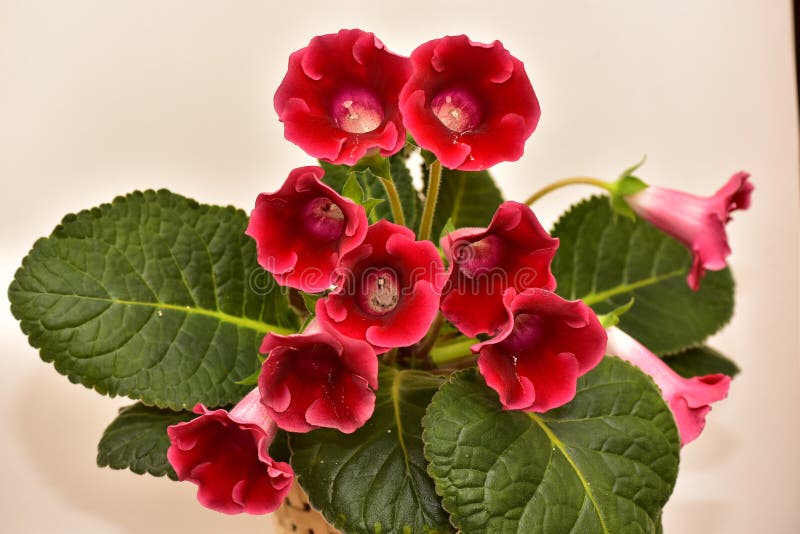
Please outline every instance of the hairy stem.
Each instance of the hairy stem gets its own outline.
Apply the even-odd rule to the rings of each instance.
[[[395,223],[400,225],[405,226],[405,219],[398,192],[393,180],[390,178],[379,177],[387,193],[393,217]]]
[[[431,237],[431,232],[436,205],[438,198],[442,172],[441,163],[436,159],[430,166],[428,182],[428,186],[418,237],[421,240],[429,240]]]

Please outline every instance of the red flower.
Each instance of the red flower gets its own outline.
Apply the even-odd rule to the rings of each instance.
[[[529,288],[555,289],[556,282],[550,270],[550,265],[558,245],[558,239],[551,238],[540,224],[531,209],[522,204],[514,202],[504,202],[497,211],[487,229],[459,229],[447,235],[441,243],[449,262],[450,276],[444,288],[441,306],[443,315],[465,334],[471,338],[481,333],[493,334],[505,326],[508,317],[503,301],[503,293],[511,286],[519,292]]]
[[[345,433],[352,433],[366,422],[373,413],[375,401],[374,389],[378,388],[378,362],[375,353],[367,343],[324,331],[315,324],[306,329],[306,333],[286,336],[267,334],[261,347],[261,353],[270,353],[263,365],[259,380],[262,402],[270,416],[282,429],[292,432],[307,432],[319,427],[335,428]]]
[[[269,447],[277,431],[277,426],[268,416],[260,401],[258,390],[254,389],[228,413],[225,409],[209,410],[199,403],[193,411],[201,415],[193,420],[168,427],[167,432],[172,443],[166,455],[180,479],[192,482],[199,486],[197,496],[199,502],[205,507],[228,514],[246,513],[261,514],[272,512],[280,506],[291,486],[294,476],[292,468],[286,463],[274,461],[269,455]]]
[[[472,42],[465,35],[444,37],[422,44],[410,55],[414,71],[400,94],[400,106],[406,127],[419,145],[435,153],[445,167],[466,170],[482,170],[502,161],[515,161],[522,156],[525,142],[535,129],[540,116],[539,104],[521,61],[513,57],[498,40],[490,45]]]
[[[271,194],[262,193],[257,198],[255,208],[252,212],[246,234],[254,238],[257,245],[259,264],[274,275],[278,283],[312,293],[322,291],[331,286],[335,269],[341,256],[356,247],[363,241],[368,225],[365,210],[350,200],[339,195],[332,189],[319,182],[324,173],[321,167],[310,166],[293,169],[279,191]]]
[[[668,234],[676,238],[689,248],[693,255],[693,263],[687,278],[688,285],[696,291],[706,270],[722,270],[726,265],[726,259],[730,252],[724,227],[731,219],[730,212],[739,209],[747,209],[750,205],[750,197],[754,187],[748,180],[749,174],[745,172],[738,172],[731,177],[728,182],[711,197],[701,197],[678,191],[651,186],[625,199],[637,214]]]
[[[549,291],[533,288],[518,294],[511,288],[505,293],[504,302],[508,316],[507,326],[497,337],[473,347],[473,352],[479,352],[478,366],[488,385],[497,392],[504,409],[543,412],[560,406],[575,398],[577,378],[595,367],[604,356],[606,347],[606,333],[593,311],[581,301],[567,301]]]
[[[422,340],[437,313],[444,274],[442,261],[434,245],[428,241],[415,241],[414,233],[405,227],[382,220],[370,226],[362,245],[342,257],[336,289],[325,298],[317,301],[316,310],[319,320],[346,336],[367,341],[380,353],[395,347],[407,346]]]
[[[307,47],[294,52],[289,59],[288,72],[275,93],[274,104],[284,129],[286,139],[298,145],[310,155],[333,163],[352,165],[373,149],[386,156],[396,153],[404,146],[406,139],[398,104],[398,96],[411,71],[408,59],[389,52],[373,34],[354,29],[314,37]]]
[[[727,397],[731,378],[723,374],[714,374],[690,378],[684,378],[677,374],[662,360],[633,338],[618,328],[613,327],[608,329],[608,353],[613,354],[635,365],[652,377],[661,390],[663,397],[672,411],[678,427],[682,446],[698,438],[704,428],[706,416],[711,409],[710,404]]]

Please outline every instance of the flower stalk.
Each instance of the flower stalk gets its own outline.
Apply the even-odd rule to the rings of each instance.
[[[438,200],[442,171],[441,162],[437,159],[431,163],[429,171],[428,187],[418,236],[420,240],[429,240],[431,237],[431,233],[436,204]]]
[[[571,177],[556,181],[542,188],[531,195],[524,203],[529,206],[533,204],[542,197],[556,190],[572,185],[589,185],[601,188],[613,194],[613,188],[612,184],[596,178],[588,177]]]

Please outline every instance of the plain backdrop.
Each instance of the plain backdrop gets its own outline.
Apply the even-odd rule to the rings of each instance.
[[[524,62],[542,104],[543,117],[520,162],[499,165],[494,172],[507,198],[520,200],[552,179],[583,173],[609,179],[647,153],[649,159],[639,174],[652,183],[709,195],[735,171],[748,169],[756,186],[752,210],[737,213],[728,228],[733,252],[730,261],[738,281],[736,317],[711,343],[743,367],[726,402],[715,406],[703,437],[684,449],[677,487],[664,515],[667,534],[794,533],[800,531],[798,277],[798,133],[790,1],[784,0],[717,1],[481,1],[322,2],[94,1],[0,1],[0,240],[0,285],[6,287],[35,238],[49,234],[64,214],[96,205],[135,189],[166,187],[201,201],[250,208],[258,192],[275,190],[291,168],[313,161],[285,139],[272,107],[272,95],[284,73],[288,55],[316,35],[354,26],[373,31],[394,51],[408,55],[419,43],[447,34],[465,33],[478,41],[500,40]],[[270,532],[269,517],[226,517],[203,509],[194,501],[194,486],[95,467],[95,447],[101,432],[126,399],[109,399],[67,381],[30,348],[5,305],[0,306],[0,460],[0,531],[9,533]],[[591,191],[575,188],[554,194],[537,206],[537,213],[548,226],[568,204]]]

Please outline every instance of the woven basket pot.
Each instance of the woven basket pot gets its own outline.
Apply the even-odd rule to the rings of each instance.
[[[284,502],[279,509],[273,513],[276,534],[342,534],[332,526],[331,526],[318,511],[311,507],[308,497],[297,482],[294,482]]]

